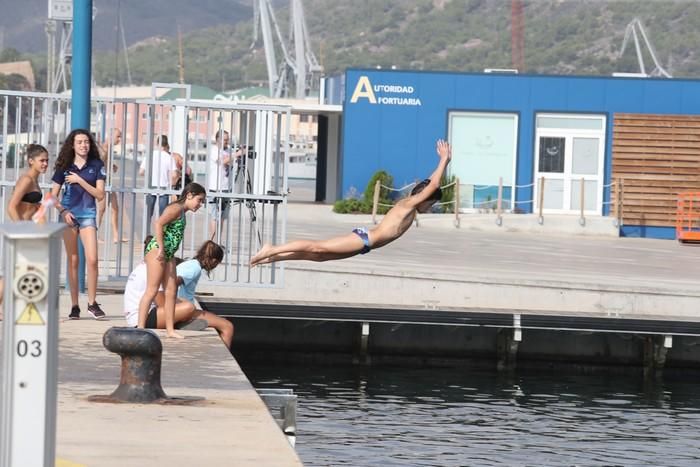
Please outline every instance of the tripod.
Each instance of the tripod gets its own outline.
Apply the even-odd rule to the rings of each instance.
[[[241,182],[244,186],[244,194],[252,194],[253,190],[250,173],[247,166],[247,156],[244,152],[236,161],[236,171],[233,183],[237,188]],[[259,244],[262,245],[262,235],[257,224],[257,214],[255,202],[252,200],[246,200],[245,203],[247,207],[251,221],[251,231],[254,224],[255,226]],[[237,203],[244,201],[242,200],[236,200]]]

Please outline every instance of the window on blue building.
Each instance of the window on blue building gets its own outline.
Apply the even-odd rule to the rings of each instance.
[[[450,174],[458,177],[460,181],[460,210],[488,210],[495,209],[498,199],[499,181],[502,181],[502,206],[504,210],[510,210],[513,204],[513,187],[516,163],[518,118],[517,114],[473,112],[449,112],[449,141],[452,146],[453,157],[450,166]]]

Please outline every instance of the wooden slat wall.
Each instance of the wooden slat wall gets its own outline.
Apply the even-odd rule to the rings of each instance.
[[[700,191],[700,116],[656,115],[634,114],[615,114],[613,128],[612,169],[613,181],[624,179],[624,190],[622,196],[622,222],[629,225],[675,226],[677,193],[684,191]],[[613,202],[617,201],[613,190]]]

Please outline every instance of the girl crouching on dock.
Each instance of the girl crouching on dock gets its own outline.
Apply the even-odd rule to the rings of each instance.
[[[195,297],[195,291],[203,270],[208,274],[222,262],[224,254],[223,248],[211,240],[207,240],[199,249],[194,259],[182,262],[177,267],[178,298],[193,304],[197,303]],[[228,320],[208,311],[196,308],[192,317],[194,319],[201,319],[206,320],[207,326],[215,329],[226,346],[230,351],[233,338],[234,330],[233,324]]]

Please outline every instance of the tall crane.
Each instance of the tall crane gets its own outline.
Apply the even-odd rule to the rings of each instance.
[[[512,0],[511,9],[511,34],[512,56],[512,67],[520,72],[523,72],[525,67],[524,56],[524,25],[523,4],[522,0]]]
[[[627,25],[622,46],[618,57],[622,57],[631,36],[634,42],[637,58],[641,74],[649,76],[662,76],[668,78],[673,77],[661,65],[657,57],[656,52],[646,33],[644,26],[639,18],[635,18]],[[654,67],[651,72],[647,74],[642,50],[640,43],[639,36],[641,36],[653,61]]]
[[[316,88],[322,68],[319,64],[311,48],[301,0],[290,0],[290,24],[289,39],[285,42],[280,31],[270,0],[256,0],[254,4],[254,37],[251,49],[257,44],[259,32],[262,33],[269,82],[270,96],[275,97],[288,97],[291,93],[291,83],[294,82],[294,95],[297,99],[306,97],[311,90]],[[276,37],[284,58],[278,66],[275,51],[274,37]]]

